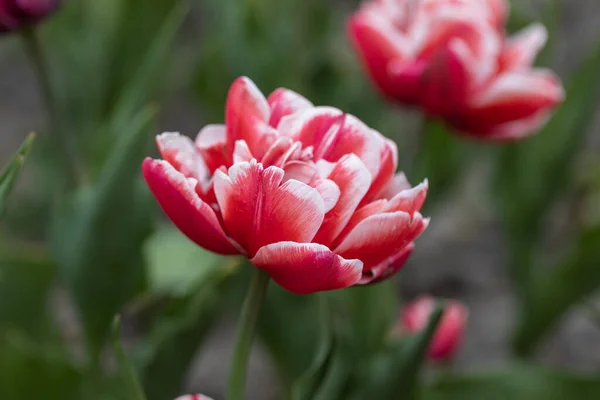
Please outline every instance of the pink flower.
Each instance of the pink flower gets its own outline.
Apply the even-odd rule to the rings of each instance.
[[[34,24],[54,11],[58,8],[63,0],[0,0],[0,32],[9,32],[17,30],[28,25]]]
[[[532,67],[536,55],[546,42],[547,33],[543,25],[533,25],[509,39],[502,30],[509,4],[504,0],[372,0],[364,5],[349,21],[348,31],[356,50],[374,82],[389,99],[403,104],[420,106],[429,116],[441,118],[457,130],[473,137],[488,140],[516,140],[535,133],[548,119],[552,110],[564,99],[564,91],[558,78],[549,70]]]
[[[457,301],[447,300],[445,303],[445,310],[430,344],[428,352],[428,357],[432,360],[441,361],[451,359],[456,352],[462,341],[463,334],[468,320],[468,310],[465,305]],[[430,316],[435,307],[435,298],[428,296],[422,296],[404,307],[401,316],[401,328],[408,333],[416,333],[421,331],[427,327]]]
[[[213,399],[203,395],[199,394],[194,394],[196,395],[187,395],[181,396],[174,400],[213,400]]]
[[[353,116],[331,107],[316,107],[297,93],[279,88],[266,99],[249,78],[240,78],[233,83],[227,99],[225,125],[208,125],[198,135],[195,142],[176,133],[164,133],[156,138],[163,160],[146,159],[143,164],[143,172],[148,185],[165,212],[179,229],[197,244],[211,251],[224,255],[243,254],[257,267],[263,269],[281,286],[292,292],[300,294],[370,283],[387,278],[401,267],[413,249],[413,242],[430,222],[419,213],[427,192],[427,182],[411,188],[403,174],[394,175],[397,165],[397,149],[395,144]]]

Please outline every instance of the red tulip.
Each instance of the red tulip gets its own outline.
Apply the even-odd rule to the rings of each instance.
[[[361,8],[349,21],[348,28],[351,39],[373,81],[389,99],[403,104],[419,106],[431,117],[441,118],[457,130],[473,137],[488,140],[516,140],[535,133],[548,119],[553,109],[563,100],[564,92],[559,79],[549,70],[531,67],[535,57],[546,41],[547,32],[542,25],[533,25],[515,36],[507,38],[502,28],[508,7],[506,0],[372,0]]]
[[[214,400],[211,398],[200,394],[197,394],[193,395],[187,395],[181,396],[174,400]]]
[[[436,361],[444,361],[452,358],[456,352],[462,341],[463,334],[468,320],[468,310],[465,305],[457,301],[449,300],[445,302],[445,311],[439,323],[436,331],[429,346],[428,353],[429,359]],[[409,333],[416,333],[421,331],[427,327],[429,318],[435,307],[435,299],[429,296],[424,296],[417,299],[404,307],[401,316],[401,326],[403,330]]]
[[[10,32],[35,23],[50,14],[58,8],[62,0],[0,0],[0,32]]]
[[[263,269],[279,284],[288,290],[299,294],[341,288],[385,279],[400,268],[413,249],[413,241],[424,231],[429,221],[418,212],[426,198],[427,182],[411,188],[403,174],[393,176],[397,166],[397,149],[395,144],[353,116],[331,107],[315,107],[304,97],[285,89],[278,89],[266,99],[249,78],[240,78],[232,85],[227,99],[225,125],[209,125],[200,132],[195,142],[176,133],[165,133],[156,138],[163,160],[146,159],[143,164],[143,173],[150,188],[165,212],[179,229],[198,245],[220,254],[244,254],[256,266]]]

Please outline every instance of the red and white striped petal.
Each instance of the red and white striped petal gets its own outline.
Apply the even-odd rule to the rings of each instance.
[[[548,37],[548,33],[545,27],[540,24],[533,24],[515,35],[508,40],[503,49],[500,59],[500,67],[502,71],[522,68],[531,67],[534,62],[537,55],[546,43]]]
[[[393,177],[397,167],[398,159],[398,154],[397,145],[392,141],[386,138],[382,149],[380,167],[379,171],[373,179],[369,190],[362,200],[361,205],[366,204],[376,198],[378,194],[382,192],[383,188],[387,186],[387,185]]]
[[[406,247],[390,257],[386,259],[368,271],[364,272],[359,284],[375,284],[386,280],[390,278],[402,268],[414,250],[414,243],[409,243]]]
[[[382,198],[388,200],[392,198],[401,191],[410,189],[412,187],[406,176],[403,171],[395,175],[387,184],[385,188],[378,194],[377,198]]]
[[[208,175],[208,171],[200,154],[195,147],[191,139],[178,133],[172,132],[166,132],[156,137],[156,143],[162,158],[168,162],[177,170],[187,177],[191,177],[201,182],[205,181]]]
[[[242,162],[249,162],[255,158],[252,154],[247,144],[244,140],[237,140],[235,144],[233,155],[233,163],[236,164]]]
[[[552,110],[541,110],[541,111],[527,118],[509,122],[493,127],[486,136],[486,140],[504,142],[508,142],[525,138],[538,132],[550,119],[552,115]]]
[[[380,213],[384,208],[388,201],[384,199],[379,199],[363,206],[354,212],[352,216],[349,221],[333,243],[332,248],[336,248],[343,240],[348,234],[351,231],[361,222],[365,219],[373,215]]]
[[[234,145],[237,140],[245,140],[252,153],[259,159],[263,156],[271,144],[277,138],[277,132],[268,123],[270,116],[270,108],[267,101],[261,92],[249,78],[245,77],[241,77],[236,80],[230,88],[227,100],[225,117],[227,129],[227,154],[231,154],[234,149]]]
[[[271,114],[269,124],[273,127],[277,127],[281,119],[286,116],[308,108],[312,108],[313,104],[303,96],[291,90],[283,88],[279,88],[270,94],[267,100],[271,109]]]
[[[362,161],[355,154],[350,154],[345,156],[336,163],[328,177],[328,179],[336,183],[340,191],[339,199],[333,208],[326,214],[322,225],[314,239],[315,242],[330,245],[333,240],[338,236],[350,219],[366,193],[371,183],[371,176]]]
[[[311,186],[315,188],[320,194],[324,201],[325,209],[325,213],[328,213],[338,202],[341,196],[341,192],[339,186],[333,181],[329,179],[319,178],[311,182]]]
[[[428,182],[426,178],[425,181],[411,189],[402,191],[388,201],[382,212],[390,212],[403,211],[408,213],[412,216],[416,212],[421,209],[426,199],[428,190]]]
[[[342,122],[344,115],[340,110],[330,107],[319,106],[292,114],[282,118],[279,123],[277,128],[280,135],[291,138],[294,141],[300,141],[304,147],[313,146],[315,150],[315,154],[317,154],[316,150],[321,144],[332,127],[339,126]]]
[[[143,173],[147,184],[165,213],[182,232],[198,245],[216,253],[227,255],[240,254],[236,247],[224,232],[213,209],[207,204],[201,200],[195,190],[197,181],[191,178],[187,178],[166,161],[146,158],[143,163]]]
[[[323,221],[325,208],[323,199],[317,190],[299,181],[292,179],[282,183],[285,171],[276,167],[263,168],[262,164],[253,161],[233,165],[226,174],[220,171],[216,172],[214,178],[214,190],[223,218],[225,228],[229,235],[248,251],[250,258],[264,245],[282,241],[311,242]]]
[[[348,260],[341,257],[325,246],[314,243],[298,243],[289,241],[271,244],[260,248],[254,257],[250,260],[253,265],[266,271],[276,283],[291,292],[298,294],[307,294],[320,291],[340,289],[356,284],[361,278],[363,263],[359,260]]]
[[[488,133],[493,130],[495,126],[533,116],[542,110],[550,110],[562,102],[564,95],[564,91],[558,79],[552,72],[540,69],[529,71],[513,71],[502,74],[485,90],[473,98],[469,108],[460,116],[460,120],[451,122],[459,129],[469,133]]]
[[[429,220],[422,217],[420,213],[416,213],[412,218],[408,213],[402,211],[398,212],[375,214],[363,220],[349,233],[334,251],[341,256],[348,259],[357,258],[364,262],[364,271],[369,270],[399,251],[419,236],[427,227]]]
[[[204,127],[198,134],[195,140],[195,144],[211,174],[217,169],[222,166],[229,166],[232,160],[227,158],[225,147],[227,138],[225,125],[219,124],[212,124]]]

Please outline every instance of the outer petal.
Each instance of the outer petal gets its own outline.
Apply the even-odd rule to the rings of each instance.
[[[472,98],[468,109],[451,123],[460,130],[470,133],[484,135],[491,132],[498,125],[530,117],[543,110],[549,110],[558,105],[564,99],[564,90],[557,77],[551,72],[544,70],[535,70],[531,71],[512,71],[501,75],[484,91]]]
[[[191,177],[201,182],[206,180],[208,173],[207,169],[199,152],[195,147],[193,142],[189,138],[178,133],[164,133],[156,137],[157,145],[163,159],[167,161],[177,170],[187,177]]]
[[[420,235],[427,227],[429,221],[416,212],[412,219],[407,212],[397,212],[376,214],[365,219],[361,222],[348,234],[334,251],[344,258],[357,258],[364,262],[364,271],[369,270],[401,250]]]
[[[260,248],[254,257],[249,261],[257,267],[264,269],[279,285],[296,294],[307,294],[319,291],[332,290],[348,287],[357,283],[361,277],[363,263],[358,260],[347,260],[335,254],[325,246],[313,243],[279,242]]]
[[[398,154],[397,145],[392,141],[388,139],[385,139],[385,143],[382,149],[381,154],[380,167],[372,182],[368,192],[362,200],[361,205],[365,204],[376,198],[378,194],[382,192],[383,188],[386,187],[394,175],[398,162]]]
[[[289,137],[294,141],[300,141],[305,146],[313,146],[316,150],[327,136],[327,134],[332,128],[341,124],[344,118],[343,112],[336,108],[319,106],[296,113],[282,118],[277,128],[281,136]]]
[[[196,147],[202,156],[211,174],[221,166],[227,166],[231,164],[231,160],[226,155],[225,146],[227,138],[226,137],[226,129],[225,125],[214,124],[205,126],[198,134],[195,141]]]
[[[408,180],[406,176],[402,171],[393,177],[387,184],[385,188],[384,187],[382,191],[377,197],[379,198],[388,199],[388,200],[392,198],[401,191],[406,190],[411,188],[410,182]]]
[[[414,248],[414,243],[409,243],[407,246],[368,271],[364,272],[359,284],[373,284],[381,282],[390,278],[402,268],[410,256]]]
[[[314,240],[315,242],[330,245],[333,240],[338,236],[348,222],[369,188],[371,181],[371,176],[362,162],[358,157],[353,154],[349,154],[341,159],[334,167],[328,177],[328,179],[336,183],[340,191],[339,199],[333,208],[326,214],[322,225]]]
[[[273,127],[277,127],[281,119],[286,116],[305,109],[312,108],[313,104],[308,100],[306,98],[295,92],[284,88],[280,88],[273,91],[267,100],[271,109],[271,114],[269,124]]]
[[[218,170],[214,177],[214,190],[223,218],[223,222],[229,235],[248,251],[251,258],[264,245],[282,241],[310,242],[323,222],[324,214],[324,201],[317,190],[301,182],[292,179],[282,183],[284,171],[276,166],[263,169],[263,165],[254,161],[236,164],[229,169],[229,176]]]
[[[390,77],[390,84],[393,89],[393,99],[401,103],[409,105],[414,105],[419,103],[421,92],[421,78],[428,64],[428,62],[416,60],[407,62],[405,59],[393,59],[388,66],[388,73]]]
[[[200,199],[195,190],[195,179],[186,179],[184,175],[175,170],[168,162],[161,160],[154,160],[147,158],[143,163],[143,173],[147,183],[163,210],[172,221],[183,233],[200,246],[216,253],[227,255],[238,254],[239,252],[222,229],[215,213],[211,207]]]
[[[395,27],[392,21],[376,8],[376,5],[364,8],[355,14],[348,22],[348,34],[366,69],[382,93],[391,98],[396,98],[402,94],[403,88],[396,85],[390,78],[388,67],[391,60],[407,60],[410,56],[410,42]]]
[[[270,145],[277,138],[277,133],[268,123],[270,116],[270,107],[263,95],[253,82],[248,77],[240,77],[232,85],[229,91],[226,107],[227,145],[227,154],[233,153],[235,141],[240,140],[245,140],[252,153],[260,160]]]
[[[383,212],[390,212],[403,211],[409,213],[411,216],[421,209],[426,199],[428,188],[428,182],[426,178],[424,182],[410,189],[402,191],[394,196],[386,205],[382,211]]]
[[[500,60],[500,66],[501,70],[509,70],[513,69],[531,67],[538,53],[544,46],[548,37],[548,33],[545,27],[541,24],[533,24],[509,39],[504,48]]]
[[[522,139],[536,133],[540,129],[549,121],[552,115],[551,110],[541,110],[541,111],[527,118],[509,122],[493,127],[485,137],[488,140],[504,142]]]

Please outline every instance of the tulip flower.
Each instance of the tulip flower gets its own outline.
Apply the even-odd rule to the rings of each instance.
[[[509,6],[506,0],[371,0],[362,6],[348,21],[348,32],[355,49],[375,84],[386,97],[395,102],[420,107],[429,117],[440,118],[460,133],[483,140],[502,141],[521,139],[536,132],[549,118],[553,109],[562,102],[564,95],[563,87],[554,73],[546,69],[532,67],[536,55],[546,42],[547,32],[543,25],[535,24],[512,37],[507,37],[503,29],[504,22]]]
[[[213,400],[212,398],[199,394],[196,394],[192,395],[187,395],[181,396],[174,400]]]
[[[0,0],[0,32],[11,32],[36,23],[37,22],[56,10],[59,6],[62,0]]]
[[[395,144],[353,116],[331,107],[315,107],[305,98],[290,90],[278,89],[266,98],[249,78],[240,78],[232,84],[227,100],[224,125],[207,125],[198,135],[195,142],[177,133],[165,133],[157,137],[157,144],[163,160],[147,159],[143,162],[143,173],[150,189],[166,214],[179,229],[198,245],[216,253],[226,255],[242,254],[284,288],[299,295],[380,281],[392,275],[404,264],[414,247],[413,241],[425,230],[429,221],[419,213],[427,194],[427,181],[411,188],[403,174],[394,175],[397,165],[397,149]]]
[[[468,318],[468,310],[465,305],[457,301],[447,300],[445,303],[445,308],[444,313],[438,325],[428,349],[428,358],[433,361],[446,361],[452,358],[460,346]],[[402,330],[409,333],[418,333],[426,328],[431,314],[435,308],[435,298],[428,296],[424,296],[415,300],[403,308],[400,323]]]

